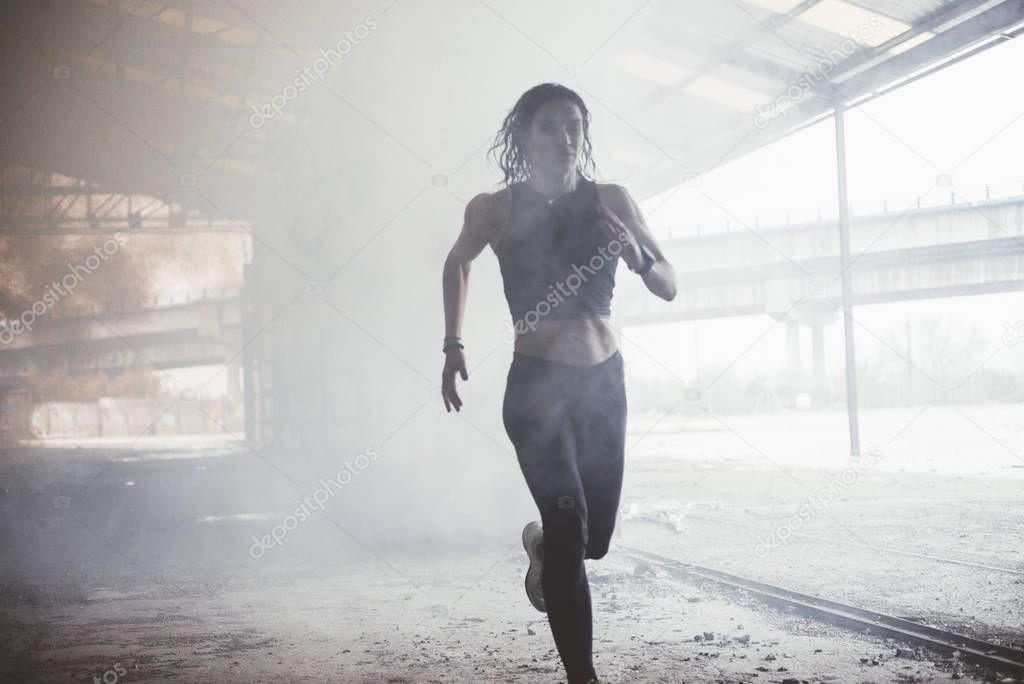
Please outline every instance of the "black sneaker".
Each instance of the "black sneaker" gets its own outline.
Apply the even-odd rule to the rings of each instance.
[[[527,595],[531,603],[538,611],[546,612],[546,608],[541,585],[541,572],[544,552],[543,545],[543,532],[541,524],[536,521],[532,521],[525,526],[522,535],[523,544],[530,560],[530,564],[525,577],[525,587]]]

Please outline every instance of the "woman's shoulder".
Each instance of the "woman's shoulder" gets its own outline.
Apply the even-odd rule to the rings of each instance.
[[[482,192],[476,195],[470,202],[468,206],[471,213],[475,215],[485,233],[492,248],[499,243],[510,217],[511,203],[511,192],[510,187],[505,187],[493,192]]]
[[[598,197],[604,205],[613,209],[625,207],[631,205],[631,199],[629,194],[625,187],[620,184],[593,181]]]

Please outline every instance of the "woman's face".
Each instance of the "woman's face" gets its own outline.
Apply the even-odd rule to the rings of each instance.
[[[559,99],[549,101],[540,106],[532,119],[526,142],[526,150],[534,170],[539,168],[551,174],[562,175],[571,173],[576,167],[583,141],[583,122],[579,107],[569,100]]]

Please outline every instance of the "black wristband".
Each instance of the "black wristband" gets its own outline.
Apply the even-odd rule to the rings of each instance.
[[[464,350],[464,346],[461,341],[461,338],[457,337],[446,337],[444,341],[443,346],[442,352],[446,353],[449,349],[457,347]]]

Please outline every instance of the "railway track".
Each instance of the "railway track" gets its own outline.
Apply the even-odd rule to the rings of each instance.
[[[982,563],[959,559],[948,558],[888,547],[884,547],[821,536],[803,532],[796,532],[791,536],[810,540],[860,548],[865,548],[886,553],[951,564],[960,565],[1020,576],[1024,576],[1024,569],[1013,568]],[[688,514],[685,519],[702,521],[745,528],[768,534],[773,530],[748,523],[695,514]]]
[[[686,579],[713,583],[721,587],[753,597],[773,606],[796,610],[805,615],[858,631],[889,637],[904,642],[919,645],[949,655],[958,652],[963,659],[1002,674],[1024,677],[1024,651],[925,625],[906,619],[857,607],[745,578],[711,568],[681,561],[631,547],[620,547],[634,558],[662,568],[675,575]]]

